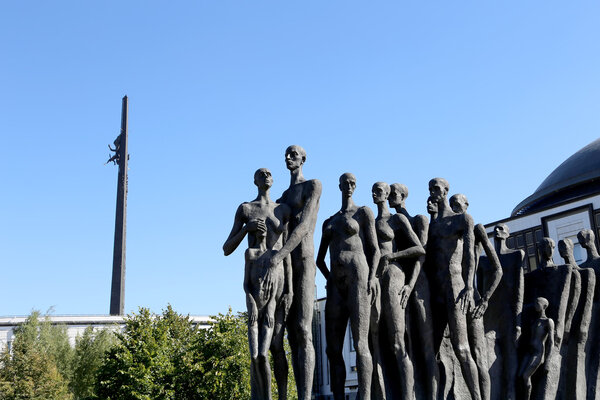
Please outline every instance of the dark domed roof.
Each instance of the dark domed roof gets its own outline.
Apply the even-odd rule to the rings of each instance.
[[[600,139],[597,139],[575,153],[566,160],[553,171],[542,183],[533,194],[521,202],[513,211],[511,215],[514,216],[537,210],[561,202],[590,194],[594,192],[600,192]]]

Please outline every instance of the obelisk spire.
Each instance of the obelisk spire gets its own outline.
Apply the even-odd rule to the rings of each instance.
[[[113,149],[109,144],[109,149],[114,153],[107,162],[111,161],[119,166],[118,175],[115,226],[113,262],[110,307],[110,315],[124,315],[124,309],[125,282],[126,248],[126,218],[127,196],[128,179],[127,175],[129,154],[128,153],[128,98],[124,95],[122,103],[121,130],[119,136],[115,140]]]

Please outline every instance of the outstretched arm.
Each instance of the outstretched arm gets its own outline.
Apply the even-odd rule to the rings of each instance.
[[[287,241],[284,245],[273,257],[271,262],[271,266],[275,266],[280,262],[298,246],[302,240],[313,228],[316,222],[319,205],[319,201],[322,189],[320,181],[316,180],[305,181],[305,185],[310,185],[309,188],[304,188],[309,192],[307,197],[305,199],[305,203],[299,223],[289,235]]]
[[[480,301],[476,306],[473,312],[473,317],[478,318],[482,317],[488,305],[489,300],[493,294],[501,280],[503,273],[501,265],[497,254],[494,248],[488,239],[487,234],[483,225],[477,224],[474,229],[475,240],[482,244],[483,248],[493,270],[488,273],[491,275],[491,283],[483,295]],[[488,271],[485,271],[486,275]]]

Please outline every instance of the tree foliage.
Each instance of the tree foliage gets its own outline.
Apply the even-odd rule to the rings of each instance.
[[[82,336],[78,337],[76,341],[72,363],[72,373],[69,387],[71,391],[76,399],[92,399],[95,395],[95,388],[96,376],[106,353],[114,344],[115,340],[114,333],[107,329],[94,330],[93,327],[87,327]]]
[[[244,315],[233,315],[231,311],[212,317],[211,327],[207,329],[198,329],[188,317],[179,315],[169,306],[161,315],[153,314],[148,309],[140,308],[139,313],[128,316],[123,332],[116,335],[117,343],[107,354],[97,376],[97,394],[99,398],[112,400],[131,399],[139,400],[162,399],[200,399],[225,400],[250,398],[250,358],[247,340],[247,321]],[[294,381],[290,378],[288,398],[292,399],[296,398]],[[274,392],[277,387],[273,384]]]
[[[40,312],[33,312],[22,325],[15,329],[15,339],[12,345],[12,351],[6,348],[0,357],[0,399],[5,400],[21,399],[44,400],[50,399],[59,400],[73,399],[68,387],[70,372],[70,364],[73,354],[68,342],[68,338],[65,327],[52,326],[48,319],[40,320]]]

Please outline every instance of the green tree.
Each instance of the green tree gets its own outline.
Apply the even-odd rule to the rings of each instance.
[[[250,398],[250,358],[247,340],[247,321],[244,315],[233,315],[231,311],[213,317],[210,329],[198,329],[189,317],[179,315],[169,306],[161,315],[157,315],[142,307],[138,313],[127,317],[123,332],[116,334],[116,345],[108,351],[97,375],[96,392],[99,398],[112,400],[129,399],[139,400],[162,399],[200,399],[225,400]],[[295,385],[290,369],[288,399],[296,399]],[[276,386],[274,381],[273,389],[276,393]]]
[[[93,327],[87,327],[82,336],[77,337],[74,351],[74,355],[72,363],[72,374],[69,387],[76,399],[92,399],[95,394],[95,388],[96,376],[101,365],[104,357],[108,350],[114,345],[115,339],[114,333],[107,329],[94,330]]]
[[[70,361],[72,357],[72,351],[68,343],[65,327],[52,326],[48,318],[40,320],[40,312],[34,311],[21,326],[17,327],[14,332],[15,338],[12,345],[12,352],[7,349],[0,355],[0,400],[22,399],[43,400],[51,399],[58,400],[66,400],[73,398],[68,389],[68,381],[70,374]]]
[[[140,399],[138,400],[196,398],[186,391],[196,389],[186,384],[186,375],[189,379],[191,364],[190,349],[197,338],[197,329],[189,317],[178,315],[169,305],[162,315],[153,314],[147,309],[141,308],[138,314],[131,315],[126,318],[124,332],[116,334],[117,343],[108,353],[98,372],[96,390],[98,397],[105,399]],[[184,376],[178,376],[182,372]]]

